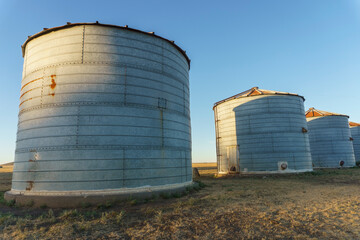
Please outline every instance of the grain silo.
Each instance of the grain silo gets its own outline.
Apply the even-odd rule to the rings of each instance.
[[[345,115],[318,110],[314,108],[310,108],[306,113],[306,118],[308,123],[310,144],[313,163],[314,168],[328,168],[347,167],[351,167],[355,165],[354,151],[352,144],[352,140],[349,127],[348,116]]]
[[[251,89],[215,103],[213,108],[215,116],[216,140],[217,152],[218,170],[219,174],[234,173],[282,173],[312,171],[312,167],[306,120],[304,114],[304,98],[296,94],[274,91],[258,89],[258,86]]]
[[[351,136],[353,140],[353,146],[355,158],[355,163],[360,162],[360,124],[358,123],[353,122],[349,122]]]
[[[94,202],[107,200],[114,196],[147,195],[163,191],[178,191],[192,183],[190,114],[189,107],[189,75],[190,61],[185,52],[174,43],[151,32],[144,32],[124,26],[102,24],[96,23],[69,23],[63,26],[46,29],[28,38],[22,46],[24,61],[14,170],[11,191],[6,193],[6,198],[22,202],[31,200],[38,204],[43,203],[56,206],[73,206],[84,200]]]

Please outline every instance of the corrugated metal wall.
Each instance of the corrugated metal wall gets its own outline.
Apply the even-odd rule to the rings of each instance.
[[[322,116],[320,117],[309,117],[307,118],[309,130],[309,135],[313,165],[317,168],[333,168],[340,167],[340,162],[343,161],[344,163],[343,167],[351,167],[355,165],[354,151],[350,137],[351,137],[349,126],[348,117],[346,116]]]
[[[354,151],[355,159],[356,162],[360,161],[360,126],[356,126],[354,127],[350,127],[351,134],[353,139],[353,147]]]
[[[28,42],[25,51],[15,162],[12,189],[22,191],[52,191],[93,190],[127,188],[192,182],[191,156],[191,138],[189,100],[189,65],[183,54],[167,41],[150,35],[124,29],[93,25],[80,25],[45,34]]]
[[[304,106],[302,97],[287,95],[260,95],[235,99],[224,102],[214,107],[216,128],[218,169],[219,173],[227,173],[234,167],[242,173],[272,172],[312,171],[311,157],[308,134],[301,129],[308,128],[304,114]],[[282,162],[287,164],[287,169],[282,171],[281,167]]]

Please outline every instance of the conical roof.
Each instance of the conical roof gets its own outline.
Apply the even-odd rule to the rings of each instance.
[[[351,122],[350,120],[349,125],[351,127],[355,127],[360,126],[360,123]]]
[[[349,116],[343,114],[339,114],[325,111],[314,109],[316,108],[308,108],[310,109],[305,112],[305,116],[308,118],[309,117],[315,117],[332,116],[344,116],[349,118]]]
[[[258,87],[254,87],[250,89],[225,99],[217,102],[214,105],[214,107],[222,103],[230,100],[244,97],[248,97],[260,95],[291,95],[301,97],[304,101],[305,99],[304,97],[297,94],[290,93],[286,92],[275,91],[269,90],[259,89]]]

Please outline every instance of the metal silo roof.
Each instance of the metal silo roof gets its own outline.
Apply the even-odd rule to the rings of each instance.
[[[292,93],[284,92],[269,90],[260,89],[257,87],[253,87],[253,88],[237,94],[228,98],[222,100],[215,103],[214,106],[215,107],[220,104],[227,101],[234,99],[245,97],[248,97],[260,95],[291,95],[301,97],[305,102],[305,98],[304,97],[297,94]]]
[[[347,115],[335,113],[324,111],[313,108],[309,108],[308,112],[307,110],[305,114],[305,115],[307,118],[310,117],[314,117],[331,116],[344,116],[349,118],[349,116]]]
[[[40,36],[56,31],[63,29],[81,25],[98,25],[108,27],[118,28],[136,32],[141,33],[159,38],[164,40],[168,42],[176,48],[186,59],[188,63],[190,70],[190,63],[191,61],[184,50],[183,50],[177,45],[176,45],[174,41],[170,40],[167,39],[157,35],[153,32],[147,32],[132,28],[129,28],[128,25],[122,26],[115,25],[109,24],[105,24],[99,23],[98,21],[94,23],[71,23],[69,22],[65,25],[57,27],[49,28],[45,28],[40,32],[28,37],[28,38],[21,47],[22,47],[22,54],[24,58],[25,53],[25,49],[28,42]]]
[[[354,127],[360,126],[360,123],[351,122],[350,120],[349,125],[349,126]]]

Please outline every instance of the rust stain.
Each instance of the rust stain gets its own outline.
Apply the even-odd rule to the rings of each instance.
[[[55,96],[55,93],[51,93],[48,95]]]
[[[55,79],[56,77],[56,75],[51,75],[51,86],[50,84],[51,89],[55,89],[56,85]]]
[[[29,85],[29,84],[39,80],[43,79],[43,77],[41,77],[30,81],[24,85],[22,86],[21,91],[25,86]]]
[[[26,190],[29,191],[33,188],[34,182],[35,181],[27,181],[27,185]]]
[[[31,89],[23,93],[20,97],[20,99],[26,94],[31,91],[35,89]]]
[[[30,98],[25,100],[19,104],[19,108],[24,102],[30,101],[28,100],[32,100],[32,98]]]
[[[29,162],[35,162],[35,160],[31,159],[29,159]]]

